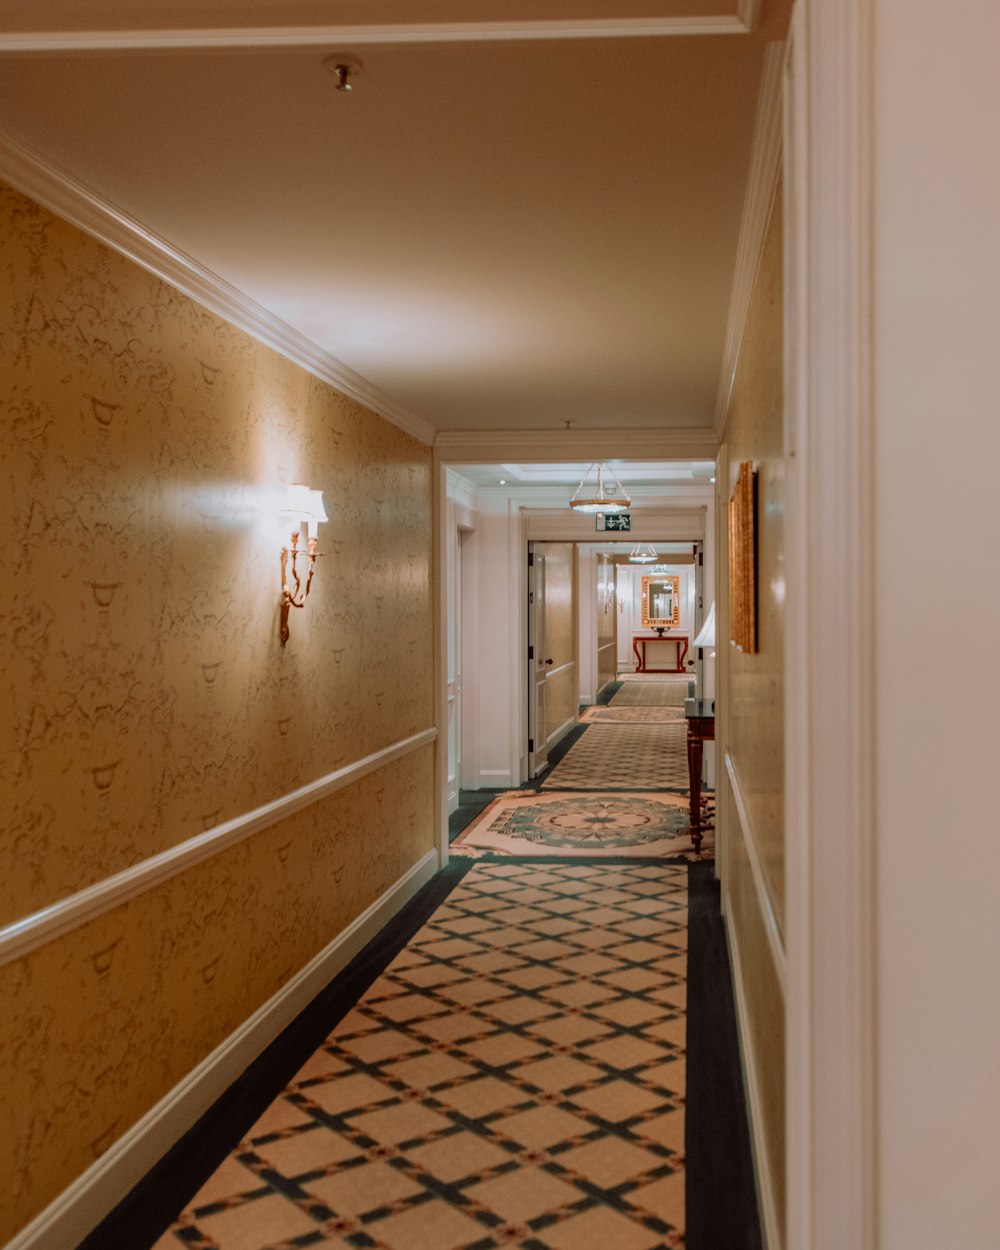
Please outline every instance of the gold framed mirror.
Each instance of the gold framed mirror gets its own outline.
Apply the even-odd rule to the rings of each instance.
[[[647,575],[642,577],[642,625],[659,631],[678,626],[680,617],[679,575],[654,576]]]

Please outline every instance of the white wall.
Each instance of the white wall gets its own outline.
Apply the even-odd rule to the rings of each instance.
[[[943,1246],[993,1250],[1000,1244],[1000,845],[997,830],[1000,585],[994,553],[1000,531],[1000,350],[1000,171],[996,149],[1000,112],[1000,7],[995,0],[959,0],[945,7],[930,0],[875,0],[874,10],[874,349],[876,812],[877,1077],[879,1250],[927,1250]],[[961,628],[960,664],[945,669],[927,654],[929,630],[916,606],[940,570],[947,570],[941,602],[953,595]]]
[[[624,599],[624,608],[617,603],[619,630],[617,652],[619,672],[634,672],[637,665],[632,639],[634,633],[650,633],[649,628],[642,625],[642,577],[648,574],[648,566],[618,564],[618,601]],[[690,644],[694,637],[695,589],[694,569],[691,564],[672,565],[667,557],[661,563],[667,570],[667,575],[677,575],[680,579],[680,620],[676,632],[686,633]],[[689,650],[688,659],[694,659],[694,653]]]

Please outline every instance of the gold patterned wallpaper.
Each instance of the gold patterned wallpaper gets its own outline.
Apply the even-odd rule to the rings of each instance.
[[[433,724],[430,449],[12,190],[0,187],[0,388],[4,420],[0,472],[6,594],[0,602],[5,715],[0,719],[4,868],[0,889],[0,924],[11,922]],[[433,844],[433,748],[428,746],[0,970],[5,1007],[0,1044],[0,1086],[14,1093],[4,1147],[16,1194],[0,1217],[0,1241],[25,1222]],[[324,490],[330,522],[320,527],[321,559],[307,607],[292,613],[290,642],[283,650],[278,640],[282,484],[297,479]]]

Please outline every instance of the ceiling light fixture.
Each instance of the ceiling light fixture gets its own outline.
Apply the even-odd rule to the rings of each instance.
[[[569,507],[581,512],[590,513],[615,514],[625,512],[631,504],[630,498],[625,492],[613,469],[607,466],[607,470],[614,480],[614,487],[608,487],[610,493],[606,493],[604,481],[605,466],[603,462],[595,462],[590,465],[570,501]],[[588,477],[596,470],[595,478],[588,482]]]
[[[364,66],[362,61],[354,55],[340,54],[333,54],[325,59],[323,63],[325,68],[336,77],[336,90],[344,92],[350,92],[354,89],[350,78],[356,77],[363,72]]]
[[[657,553],[651,542],[639,543],[632,549],[629,555],[629,562],[644,564],[655,562],[658,558]]]

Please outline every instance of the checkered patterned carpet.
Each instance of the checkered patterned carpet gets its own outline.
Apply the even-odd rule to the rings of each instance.
[[[656,725],[617,724],[613,725],[591,724],[542,783],[543,790],[606,789],[640,790],[673,789],[688,791],[687,730],[683,719]]]
[[[617,707],[605,706],[589,706],[579,715],[580,724],[659,724],[683,720],[683,705],[658,707],[634,706]]]
[[[687,866],[532,863],[477,863],[302,1069],[161,1238],[155,1250],[289,1250],[316,1245],[338,1250],[679,1250],[685,1240],[684,1113],[686,1082]]]
[[[683,706],[688,691],[688,678],[682,677],[678,679],[666,681],[626,681],[610,700],[608,706],[616,708],[621,707],[641,707]]]

